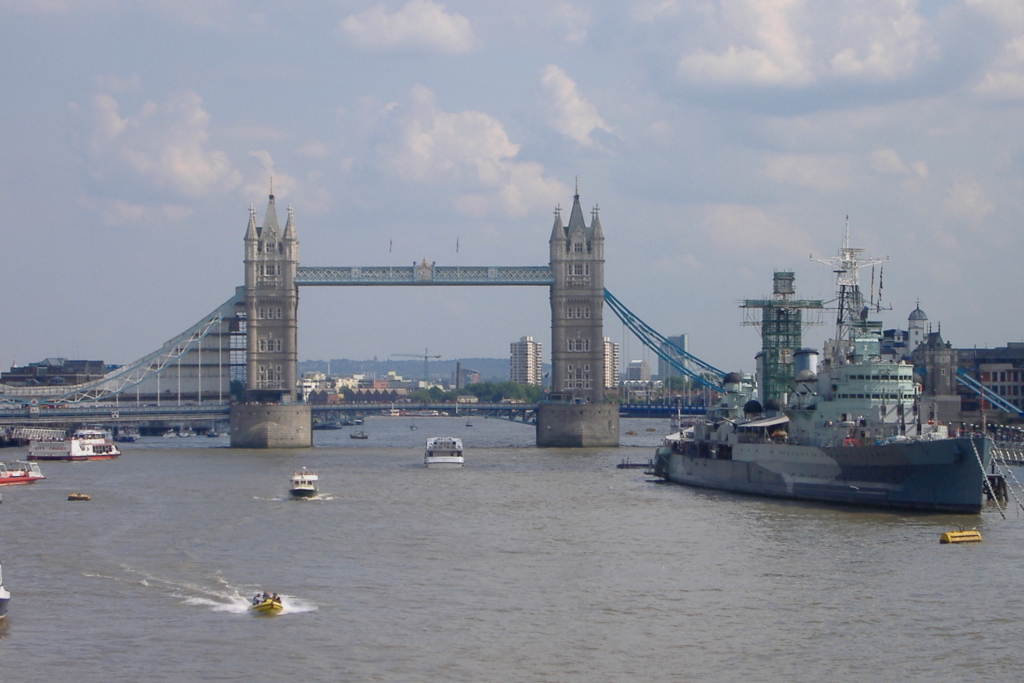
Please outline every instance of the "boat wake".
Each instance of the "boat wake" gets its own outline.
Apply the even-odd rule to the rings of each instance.
[[[267,497],[253,496],[253,500],[259,500],[275,502],[288,501],[331,501],[335,499],[334,495],[321,493],[310,497],[295,497],[287,494],[273,497]]]
[[[140,586],[157,588],[180,600],[183,605],[204,607],[214,612],[230,614],[250,614],[251,596],[257,592],[257,586],[242,590],[232,586],[220,576],[213,576],[214,581],[219,584],[216,589],[189,582],[176,581],[159,578],[142,571],[122,565],[123,571],[143,577],[137,581]],[[279,615],[313,612],[319,608],[316,604],[287,594],[281,594],[283,607]]]

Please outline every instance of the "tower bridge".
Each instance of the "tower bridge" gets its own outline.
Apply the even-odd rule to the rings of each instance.
[[[232,445],[239,447],[311,446],[312,408],[298,399],[297,374],[298,287],[331,286],[542,286],[550,289],[552,390],[535,409],[538,446],[617,446],[619,437],[619,407],[606,401],[603,324],[604,303],[651,349],[701,386],[719,387],[723,373],[680,349],[644,323],[604,288],[604,234],[596,207],[587,223],[576,191],[567,223],[563,223],[561,209],[556,210],[549,240],[549,263],[537,266],[439,266],[426,260],[406,266],[333,267],[299,265],[299,242],[292,207],[288,207],[285,227],[280,227],[274,194],[270,194],[262,225],[257,224],[256,208],[251,207],[244,239],[244,284],[223,304],[153,352],[94,381],[79,385],[0,386],[0,408],[18,408],[39,419],[40,411],[95,404],[101,412],[112,409],[191,413],[220,412],[231,402]]]
[[[311,409],[298,401],[296,371],[299,286],[545,286],[549,288],[552,326],[552,389],[547,401],[537,407],[537,444],[543,446],[586,446],[619,445],[618,407],[605,401],[603,311],[604,297],[604,236],[597,209],[592,212],[589,226],[584,218],[577,190],[567,224],[562,223],[561,209],[556,210],[549,243],[548,266],[440,266],[426,261],[406,267],[300,267],[299,242],[291,207],[283,230],[280,226],[274,197],[271,193],[262,225],[258,226],[253,207],[245,235],[246,401],[232,408],[232,444],[240,447],[311,446]]]

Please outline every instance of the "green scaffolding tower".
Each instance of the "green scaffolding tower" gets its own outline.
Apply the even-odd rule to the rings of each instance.
[[[760,389],[760,397],[763,404],[773,399],[781,404],[785,402],[785,397],[792,389],[794,382],[794,354],[801,348],[803,325],[821,324],[821,312],[824,308],[822,300],[800,300],[795,298],[794,273],[790,271],[775,271],[773,281],[773,291],[771,299],[744,300],[741,306],[745,311],[744,325],[757,326],[762,337],[762,359],[761,364],[763,385]],[[804,321],[803,310],[809,310],[808,321]],[[760,311],[759,317],[754,311]]]

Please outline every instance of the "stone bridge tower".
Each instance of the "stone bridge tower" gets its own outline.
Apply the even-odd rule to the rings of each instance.
[[[603,323],[604,285],[604,238],[597,210],[593,210],[591,226],[586,226],[577,192],[571,211],[568,225],[563,227],[560,212],[557,210],[550,240],[550,263],[555,281],[550,294],[552,321],[552,399],[580,403],[600,403],[604,401]]]
[[[297,328],[298,291],[294,283],[298,261],[298,246],[292,209],[288,208],[288,219],[283,233],[279,225],[274,195],[270,194],[262,227],[257,227],[255,210],[250,208],[250,218],[245,238],[245,304],[247,316],[247,400],[270,403],[292,403],[296,396]]]
[[[555,279],[550,291],[552,329],[552,384],[548,400],[538,409],[537,445],[566,447],[619,445],[618,405],[605,403],[603,315],[604,297],[604,236],[597,209],[593,211],[590,227],[585,222],[577,188],[568,224],[563,226],[560,210],[556,210],[550,241],[550,265]]]
[[[279,224],[272,188],[262,227],[256,226],[256,210],[250,207],[250,217],[245,237],[245,307],[247,319],[246,403],[232,407],[232,447],[311,447],[311,414],[308,406],[297,403],[297,318],[298,292],[295,280],[299,261],[298,244],[292,209],[288,208],[288,219],[283,232]]]

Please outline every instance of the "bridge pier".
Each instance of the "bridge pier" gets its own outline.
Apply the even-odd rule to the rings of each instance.
[[[537,410],[536,439],[538,447],[595,447],[619,445],[619,416],[618,405],[610,403],[588,404],[553,403],[540,403]]]
[[[311,406],[304,404],[261,404],[248,403],[232,405],[230,415],[230,444],[232,448],[312,448],[312,425]]]

